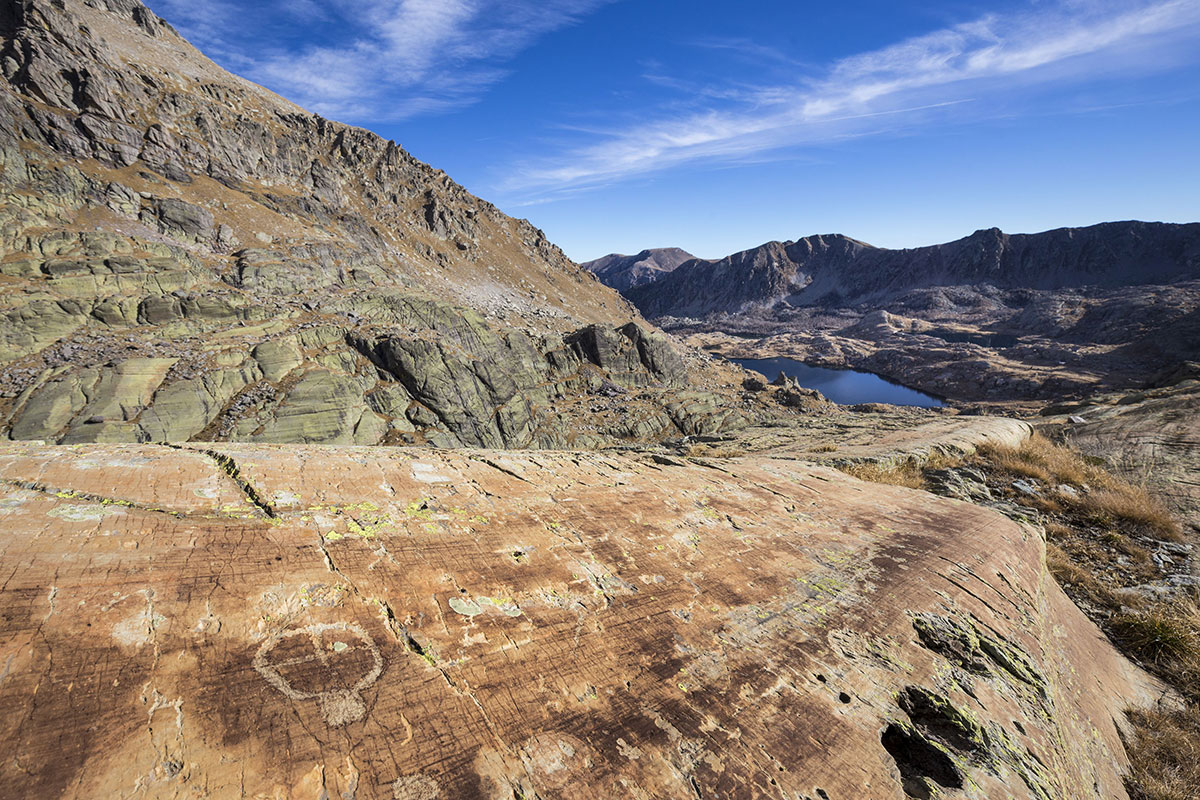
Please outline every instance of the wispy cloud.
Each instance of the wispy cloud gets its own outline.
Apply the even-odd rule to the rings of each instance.
[[[200,46],[238,72],[319,113],[333,117],[370,121],[394,120],[469,104],[507,74],[505,63],[543,35],[569,25],[612,0],[332,0],[320,5],[308,0],[273,0],[251,12],[234,0],[151,0],[154,6]],[[308,32],[291,36],[264,27],[290,17]],[[339,35],[336,42],[313,42],[312,29]]]
[[[704,91],[703,107],[686,114],[640,122],[567,146],[556,156],[518,165],[501,188],[532,200],[557,191],[622,180],[692,162],[755,159],[791,148],[909,128],[981,105],[987,100],[1042,84],[1079,83],[1118,71],[1161,65],[1169,56],[1199,59],[1200,0],[1065,0],[1038,3],[1022,14],[990,15],[832,63],[818,77],[733,92]]]

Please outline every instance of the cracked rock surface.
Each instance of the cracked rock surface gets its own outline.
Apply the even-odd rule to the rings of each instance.
[[[0,449],[0,478],[8,487],[0,504],[0,739],[6,743],[0,778],[15,797],[399,798],[856,798],[955,797],[1073,798],[1120,797],[1123,755],[1112,715],[1158,696],[1152,681],[1125,662],[1044,573],[1042,541],[1034,531],[978,506],[854,480],[822,467],[778,458],[655,459],[630,455],[212,444],[50,446],[10,444]]]
[[[217,67],[137,0],[2,0],[0,7],[0,436],[57,442],[236,441],[498,447],[593,447],[731,430],[746,420],[711,410],[733,398],[742,377],[672,345],[617,294],[572,262],[527,221],[510,218],[388,140],[317,116]],[[612,414],[593,413],[594,397],[605,385],[636,391]]]

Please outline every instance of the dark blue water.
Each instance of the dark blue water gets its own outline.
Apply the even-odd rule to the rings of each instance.
[[[769,381],[774,380],[781,371],[798,382],[800,386],[820,391],[828,399],[839,404],[880,403],[928,408],[945,406],[942,401],[907,387],[886,380],[876,374],[846,370],[835,370],[810,366],[794,359],[784,358],[764,359],[729,359],[740,366],[764,374]]]

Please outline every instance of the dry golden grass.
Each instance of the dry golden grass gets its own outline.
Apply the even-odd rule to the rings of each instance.
[[[1123,611],[1113,615],[1109,623],[1115,637],[1125,650],[1133,654],[1143,661],[1170,670],[1179,669],[1193,671],[1200,662],[1200,611],[1192,601],[1156,602],[1144,609]]]
[[[1018,477],[1032,478],[1047,484],[1105,485],[1110,478],[1108,474],[1078,454],[1053,442],[1040,434],[1036,434],[1017,448],[991,445],[981,448],[980,454],[996,469]]]
[[[1010,476],[1034,479],[1047,486],[1068,485],[1081,488],[1078,495],[1060,494],[1055,497],[1029,498],[1028,504],[1046,513],[1055,515],[1070,512],[1078,514],[1091,524],[1103,527],[1131,526],[1146,534],[1178,542],[1182,535],[1180,527],[1165,504],[1142,485],[1133,484],[1106,471],[1098,460],[1081,455],[1038,434],[1019,447],[986,446],[979,452],[990,468]]]
[[[1106,607],[1117,605],[1118,601],[1106,584],[1097,579],[1092,572],[1079,565],[1077,561],[1060,548],[1052,544],[1048,544],[1046,558],[1047,568],[1058,583],[1084,595],[1094,603]]]
[[[1194,706],[1183,711],[1156,711],[1134,712],[1129,715],[1136,733],[1126,745],[1131,762],[1131,772],[1127,779],[1127,787],[1133,800],[1195,800],[1200,789],[1200,708]]]
[[[1128,715],[1134,731],[1125,746],[1132,765],[1125,784],[1133,800],[1193,800],[1200,795],[1200,609],[1193,600],[1168,602],[1152,602],[1145,609],[1119,612],[1109,621],[1115,639],[1125,652],[1143,662],[1184,697],[1187,705],[1177,710],[1134,711]]]
[[[1183,541],[1182,529],[1165,504],[1145,487],[1116,481],[1109,487],[1086,495],[1073,503],[1096,524],[1121,524],[1135,526],[1150,535],[1173,541]]]
[[[886,463],[864,462],[842,465],[837,468],[845,473],[861,480],[877,483],[916,489],[922,489],[925,485],[922,468],[914,461],[905,461],[898,463]]]
[[[1074,534],[1074,529],[1067,525],[1052,521],[1044,525],[1048,539],[1060,539],[1068,537]]]
[[[810,452],[819,453],[823,453],[836,452],[839,448],[839,446],[835,444],[822,444],[811,448]]]
[[[915,489],[924,489],[928,487],[924,474],[928,471],[951,468],[962,465],[963,459],[959,456],[949,455],[940,451],[935,451],[922,458],[911,458],[895,462],[860,462],[838,465],[839,470],[860,480]]]

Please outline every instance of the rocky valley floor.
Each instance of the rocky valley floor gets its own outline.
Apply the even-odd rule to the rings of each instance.
[[[730,358],[790,357],[815,366],[871,372],[967,408],[1007,409],[1032,412],[1049,403],[1072,398],[1079,400],[1107,391],[1139,389],[1160,380],[1179,363],[1200,353],[1200,285],[1192,283],[1159,287],[1139,287],[1095,293],[1049,292],[1023,307],[1007,307],[997,300],[981,304],[978,291],[964,291],[963,305],[929,309],[896,304],[885,309],[781,309],[705,321],[664,318],[660,322],[693,345]]]

